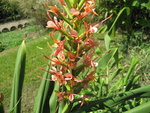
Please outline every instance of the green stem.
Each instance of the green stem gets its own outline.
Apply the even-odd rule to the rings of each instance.
[[[86,0],[82,0],[79,2],[78,9],[77,7],[78,11],[83,5]]]
[[[68,15],[70,19],[74,19],[73,18],[68,8],[69,7],[63,6],[64,9]]]
[[[68,8],[71,9],[72,8],[71,4],[69,0],[65,0],[66,3]]]
[[[69,19],[64,16],[65,15],[60,14],[60,17],[65,21],[72,27],[73,27],[73,23],[71,23]]]

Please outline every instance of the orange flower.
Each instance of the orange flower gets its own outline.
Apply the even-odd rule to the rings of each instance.
[[[49,10],[48,11],[53,13],[57,15],[61,14],[60,13],[57,7],[55,6],[46,6],[51,9]]]
[[[62,63],[56,58],[52,58],[51,61],[52,61],[52,65],[61,65]]]
[[[70,11],[73,16],[79,16],[80,12],[77,10],[73,8],[70,10]]]
[[[84,18],[86,16],[90,13],[92,13],[96,15],[98,15],[95,11],[95,6],[97,5],[95,5],[93,0],[88,0],[86,3],[84,9],[84,13],[83,11],[80,15],[80,19]]]
[[[65,5],[65,1],[63,0],[59,0],[59,2],[63,5]]]
[[[77,57],[73,54],[73,53],[69,52],[68,53],[69,60],[73,62],[74,61],[75,61]]]
[[[66,84],[66,81],[63,75],[55,70],[50,70],[50,72],[52,75],[52,81],[58,81],[60,85]]]
[[[57,43],[58,47],[54,53],[55,56],[58,56],[59,53],[64,50],[64,45],[66,40],[62,40],[64,41],[61,41]]]
[[[78,36],[78,32],[75,30],[71,28],[70,29],[70,33],[68,34],[75,38],[79,37]]]

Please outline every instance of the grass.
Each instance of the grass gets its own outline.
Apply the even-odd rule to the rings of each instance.
[[[39,33],[40,29],[36,26],[35,25],[33,26],[29,26],[23,29],[19,29],[11,32],[1,33],[0,36],[0,41],[4,46],[5,44],[5,49],[9,49],[17,46],[20,45],[25,36],[26,36],[27,40],[26,41],[28,42],[34,39],[36,35],[37,36]]]
[[[22,30],[21,29],[22,32],[19,31],[21,30],[11,32],[1,33],[0,36],[0,40],[2,43],[3,44],[6,46],[6,50],[7,49],[15,47],[21,43],[24,37],[25,32],[32,30],[30,31],[33,32],[34,32],[35,28],[34,30],[34,27],[28,27],[26,28]]]
[[[129,49],[129,53],[130,53],[125,60],[126,64],[128,62],[127,60],[128,56],[130,59],[132,56],[136,56],[139,60],[136,68],[136,74],[140,75],[141,77],[140,84],[143,85],[150,85],[150,47],[149,43],[145,44],[147,43],[144,44],[144,43],[140,46],[133,47]]]
[[[40,76],[43,74],[43,71],[38,68],[38,66],[46,67],[45,66],[48,60],[44,59],[44,56],[49,54],[51,52],[48,46],[47,45],[47,41],[51,42],[47,35],[44,35],[31,41],[27,40],[27,53],[25,77],[25,81],[23,91],[23,102],[24,104],[22,105],[24,109],[22,110],[27,113],[31,112],[32,107],[34,99],[33,101],[33,99],[36,94],[37,89],[39,85],[40,79],[36,77],[37,75]],[[19,34],[21,35],[22,32],[24,32],[24,30],[22,31],[16,31],[19,33],[16,35],[15,34],[15,39],[12,41],[10,46],[8,47],[15,47],[4,51],[1,53],[0,54],[0,63],[1,61],[0,68],[0,73],[1,71],[0,78],[0,92],[4,94],[5,98],[3,103],[6,111],[8,110],[9,100],[10,102],[11,87],[14,70],[15,61],[18,47],[16,47],[15,46],[15,42],[19,44],[20,41],[21,43],[21,39],[17,38],[18,35]],[[8,44],[11,39],[3,39],[4,42],[5,40]],[[30,27],[25,29],[26,31],[27,29],[30,31],[32,31],[28,29],[34,29]],[[11,31],[10,33],[6,33],[11,35]],[[12,35],[14,35],[14,32],[12,32]],[[3,35],[7,35],[5,34],[3,34]],[[29,100],[31,101],[26,101]],[[2,35],[1,33],[1,37]]]

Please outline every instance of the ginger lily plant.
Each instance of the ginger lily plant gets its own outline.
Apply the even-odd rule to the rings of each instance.
[[[92,111],[89,105],[91,100],[95,100],[98,99],[96,95],[92,94],[92,96],[87,94],[86,89],[90,88],[91,82],[96,82],[96,76],[98,79],[97,73],[96,75],[98,65],[99,65],[97,61],[98,57],[95,53],[96,48],[99,44],[93,35],[97,32],[99,27],[107,20],[112,17],[112,15],[100,22],[96,23],[91,23],[93,17],[99,15],[95,11],[95,0],[58,0],[64,9],[63,13],[55,6],[50,6],[46,5],[48,8],[47,13],[47,17],[50,19],[47,23],[47,28],[51,28],[54,30],[50,34],[51,39],[54,41],[54,45],[50,46],[53,51],[50,57],[46,57],[51,63],[50,68],[47,72],[51,74],[50,80],[55,82],[55,87],[54,87],[52,95],[50,99],[50,109],[51,113],[57,112],[62,113],[78,112],[87,111]],[[54,31],[58,31],[61,35],[61,39],[57,40],[54,36]],[[120,97],[118,101],[121,101],[122,97]],[[54,106],[54,101],[57,101]],[[79,111],[75,111],[78,109],[79,106]],[[130,84],[130,90],[132,87]],[[97,102],[101,103],[101,100]],[[103,105],[106,102],[102,102]],[[92,106],[97,106],[92,104]],[[57,99],[56,94],[58,97]],[[139,77],[134,77],[137,78]],[[105,109],[104,105],[103,106]]]
[[[70,104],[71,103],[76,101],[81,102],[81,107],[84,102],[87,97],[87,96],[83,94],[81,95],[80,93],[83,87],[84,88],[88,88],[91,81],[94,81],[95,77],[94,75],[96,71],[96,67],[98,66],[98,62],[96,62],[97,57],[95,55],[95,47],[98,46],[98,42],[96,40],[93,36],[94,33],[97,32],[98,28],[104,21],[97,23],[91,24],[89,18],[87,17],[91,16],[92,17],[98,14],[94,11],[95,9],[95,0],[80,0],[82,1],[76,0],[72,1],[59,0],[61,4],[64,8],[66,12],[60,12],[56,6],[51,6],[45,5],[50,9],[48,10],[47,11],[47,15],[50,20],[47,23],[47,28],[51,28],[55,29],[50,33],[50,36],[54,42],[53,48],[54,46],[56,50],[52,49],[54,51],[51,56],[52,57],[45,57],[51,61],[49,73],[53,76],[51,76],[51,81],[53,81],[58,82],[59,86],[59,90],[55,91],[58,96],[58,102],[65,101]],[[54,31],[59,31],[61,35],[61,39],[57,40],[54,36]],[[56,16],[52,17],[50,16],[50,13],[52,13]],[[83,74],[86,70],[86,74],[84,76]],[[111,16],[106,19],[104,20],[106,20],[111,17]]]

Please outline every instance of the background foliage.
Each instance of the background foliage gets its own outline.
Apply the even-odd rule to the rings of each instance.
[[[0,23],[9,21],[13,20],[17,20],[25,17],[25,16],[22,12],[22,10],[21,12],[18,6],[18,3],[15,1],[1,0],[0,1],[0,16],[1,14],[0,19]]]

